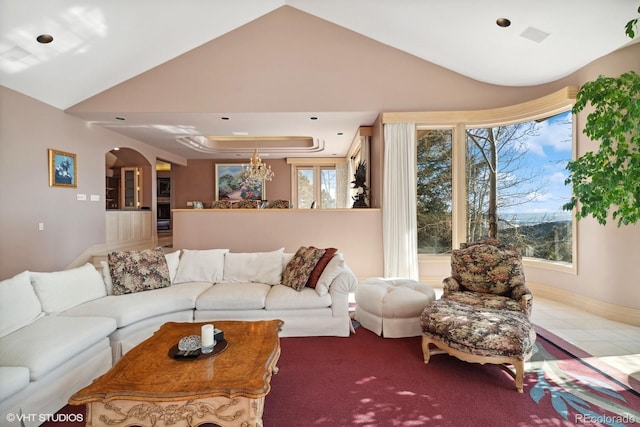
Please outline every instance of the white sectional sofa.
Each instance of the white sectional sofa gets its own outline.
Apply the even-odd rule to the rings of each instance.
[[[170,321],[183,322],[195,321],[280,319],[285,322],[280,336],[348,336],[352,330],[348,307],[349,294],[356,289],[357,279],[345,263],[342,254],[327,250],[321,258],[301,258],[300,253],[288,254],[281,250],[258,253],[232,253],[225,249],[175,251],[165,254],[158,248],[154,250],[119,252],[121,264],[128,271],[115,270],[117,277],[111,277],[118,259],[111,263],[103,262],[102,275],[91,263],[75,269],[49,273],[24,272],[0,282],[0,425],[20,425],[19,413],[26,426],[38,426],[47,414],[53,414],[65,405],[69,396],[109,369],[126,352],[150,336],[163,324]],[[142,262],[123,261],[123,255],[143,254]],[[158,277],[166,275],[165,282],[158,284]],[[154,251],[151,263],[145,256]]]

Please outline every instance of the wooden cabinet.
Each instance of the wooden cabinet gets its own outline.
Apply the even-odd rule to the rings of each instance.
[[[109,244],[115,244],[128,243],[138,241],[150,240],[151,236],[152,220],[151,211],[106,211],[106,242]]]
[[[121,188],[120,192],[121,198],[121,202],[120,209],[140,209],[142,201],[142,169],[137,167],[123,167],[121,170]]]

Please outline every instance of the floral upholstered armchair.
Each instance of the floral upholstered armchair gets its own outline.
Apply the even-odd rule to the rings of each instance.
[[[518,250],[512,246],[501,244],[493,239],[461,244],[460,249],[454,250],[452,254],[451,267],[451,276],[443,280],[443,298],[475,306],[520,311],[530,317],[532,306],[532,294],[525,284],[525,279],[521,256]]]

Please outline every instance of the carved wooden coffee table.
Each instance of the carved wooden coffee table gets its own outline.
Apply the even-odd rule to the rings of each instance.
[[[151,337],[127,353],[106,373],[70,398],[69,403],[74,405],[87,404],[87,426],[193,426],[205,423],[224,426],[240,426],[261,427],[265,396],[270,392],[270,378],[277,370],[276,364],[280,354],[279,332],[282,326],[281,320],[251,322],[233,321],[215,321],[215,327],[223,331],[228,345],[223,351],[213,355],[202,355],[195,359],[178,360],[172,357],[173,350],[182,337],[199,334],[202,323],[166,323]]]

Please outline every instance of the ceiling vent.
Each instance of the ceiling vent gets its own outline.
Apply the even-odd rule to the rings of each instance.
[[[532,27],[528,27],[521,35],[521,37],[522,37],[537,43],[540,43],[546,39],[550,34]]]

